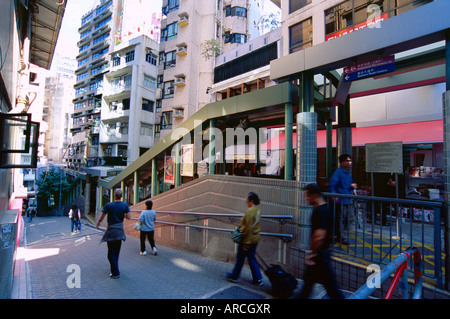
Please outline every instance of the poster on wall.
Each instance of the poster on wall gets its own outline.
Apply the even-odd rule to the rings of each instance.
[[[174,173],[175,167],[174,162],[171,156],[165,156],[164,163],[164,183],[167,184],[174,185]]]
[[[180,172],[181,176],[185,176],[192,177],[194,176],[194,167],[193,162],[194,164],[193,149],[194,145],[192,144],[181,145],[181,159]]]
[[[388,143],[369,143],[365,145],[366,153],[366,172],[371,173],[392,173],[403,174],[403,146],[402,142],[390,142]]]

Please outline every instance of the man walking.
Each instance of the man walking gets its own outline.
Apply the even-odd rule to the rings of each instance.
[[[352,160],[350,154],[343,154],[339,156],[339,167],[333,174],[330,179],[328,186],[331,193],[352,195],[353,190],[357,188],[357,184],[353,182],[353,179],[351,173]],[[348,244],[346,240],[341,236],[342,228],[342,224],[347,225],[349,219],[353,219],[352,212],[351,199],[345,198],[335,198],[336,217],[335,222],[336,242],[340,241],[344,244]]]
[[[333,299],[344,299],[344,295],[340,291],[333,272],[331,264],[331,253],[329,248],[332,238],[332,217],[329,211],[327,202],[323,197],[320,187],[316,184],[309,184],[304,189],[306,192],[306,198],[309,204],[314,206],[311,218],[311,234],[310,250],[307,255],[305,261],[307,266],[304,275],[304,284],[298,299],[306,299],[309,295],[313,287],[314,283],[321,283],[325,288],[329,296]]]
[[[108,248],[108,259],[110,264],[111,272],[110,277],[117,280],[120,276],[120,273],[118,265],[121,242],[126,240],[123,223],[124,218],[130,219],[130,210],[127,204],[121,201],[122,195],[122,189],[115,189],[114,196],[115,201],[107,204],[103,207],[102,213],[97,222],[96,227],[98,228],[103,219],[107,216],[108,227],[101,241],[102,242],[106,241]]]

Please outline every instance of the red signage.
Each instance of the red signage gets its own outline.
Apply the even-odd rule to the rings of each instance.
[[[385,13],[381,15],[372,19],[367,20],[354,26],[349,27],[345,29],[335,32],[326,36],[326,41],[328,41],[342,36],[350,33],[354,31],[369,27],[375,24],[388,19],[388,13]]]

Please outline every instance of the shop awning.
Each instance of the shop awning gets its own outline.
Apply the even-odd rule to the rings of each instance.
[[[430,121],[379,126],[352,128],[352,142],[353,146],[363,146],[368,143],[374,143],[395,142],[400,141],[405,144],[428,143],[432,143],[443,142],[443,120]],[[261,150],[265,150],[269,149],[273,150],[285,148],[285,136],[283,132],[261,145]],[[317,132],[317,148],[326,148],[326,130],[321,130]],[[333,133],[333,147],[336,147],[336,131],[334,128]],[[293,133],[293,148],[296,149],[296,133]]]

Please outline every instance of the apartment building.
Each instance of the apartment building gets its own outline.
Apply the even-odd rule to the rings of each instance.
[[[85,167],[101,165],[100,134],[101,108],[102,104],[104,76],[109,70],[110,64],[110,53],[115,50],[115,46],[119,44],[142,34],[151,33],[151,13],[148,8],[152,0],[100,0],[94,8],[82,16],[81,25],[78,31],[81,37],[78,42],[79,54],[77,58],[76,82],[74,86],[75,96],[73,103],[74,108],[72,116],[73,124],[71,130],[73,136],[72,143],[68,148],[65,157],[66,163],[70,169],[82,172]]]
[[[241,44],[245,43],[261,34],[258,23],[264,8],[264,4],[262,0],[193,1],[163,0],[162,11],[166,18],[162,20],[157,87],[157,107],[161,109],[161,117],[157,119],[157,130],[160,130],[160,136],[163,137],[205,105],[210,102],[210,92],[214,79],[215,56],[221,52],[226,52]],[[204,53],[209,50],[214,53],[210,56]]]
[[[142,35],[128,41],[124,41],[115,47],[115,50],[110,53],[110,67],[103,83],[103,95],[101,113],[101,120],[99,124],[100,156],[104,165],[128,165],[134,161],[154,144],[155,138],[154,128],[155,124],[156,104],[155,106],[156,90],[157,64],[159,49],[159,44],[146,36]]]

